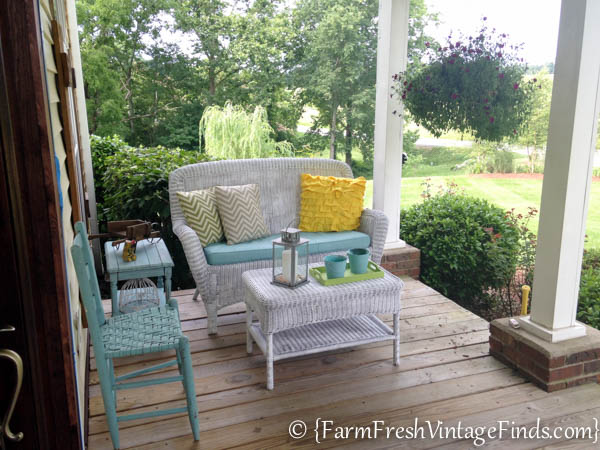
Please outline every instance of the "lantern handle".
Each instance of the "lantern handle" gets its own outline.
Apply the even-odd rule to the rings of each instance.
[[[286,226],[286,228],[285,226],[286,233],[292,223],[294,223],[294,220],[295,222],[297,218],[298,220],[298,217],[294,217]]]

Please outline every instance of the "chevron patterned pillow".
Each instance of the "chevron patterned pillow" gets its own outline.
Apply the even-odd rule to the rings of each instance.
[[[261,211],[259,186],[255,184],[235,186],[215,186],[215,194],[219,213],[228,245],[231,245],[250,240],[261,238],[269,235],[269,231],[267,228]]]
[[[186,192],[176,192],[178,198],[185,218],[187,223],[197,234],[203,247],[216,242],[223,240],[224,236],[223,230],[217,208],[214,187],[209,189]]]

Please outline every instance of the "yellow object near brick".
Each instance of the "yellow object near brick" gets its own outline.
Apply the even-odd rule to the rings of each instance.
[[[301,200],[300,223],[299,228],[304,231],[317,232],[356,230],[360,224],[360,219],[363,209],[364,196],[366,185],[366,180],[363,176],[356,179],[320,176],[315,176],[308,174],[301,174]]]

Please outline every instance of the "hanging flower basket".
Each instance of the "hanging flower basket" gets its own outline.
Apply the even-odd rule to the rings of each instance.
[[[437,137],[451,130],[470,133],[478,140],[498,141],[515,136],[531,107],[531,91],[539,86],[536,79],[525,80],[526,65],[518,55],[521,45],[509,45],[507,34],[498,34],[495,29],[489,30],[483,17],[483,24],[478,35],[455,38],[449,34],[445,46],[427,43],[426,63],[412,72],[400,73],[394,76],[394,92],[402,101],[416,123],[424,127]]]

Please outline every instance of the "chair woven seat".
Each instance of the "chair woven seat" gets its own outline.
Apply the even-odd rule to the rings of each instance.
[[[101,328],[106,355],[110,357],[118,357],[131,356],[173,349],[179,346],[179,341],[182,335],[177,309],[167,306],[159,306],[135,312],[120,315],[107,319],[106,323]]]

